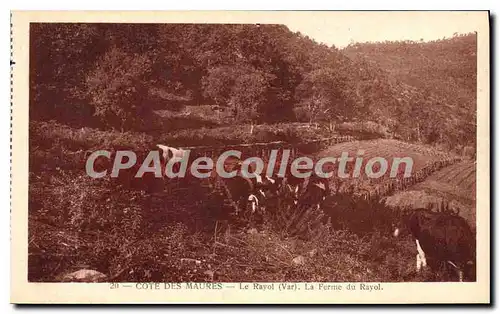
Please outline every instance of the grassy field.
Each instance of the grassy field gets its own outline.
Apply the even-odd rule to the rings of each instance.
[[[346,169],[347,178],[341,178],[335,175],[333,184],[340,187],[340,190],[348,190],[352,188],[367,190],[373,189],[375,186],[382,185],[389,180],[393,166],[395,158],[401,158],[410,157],[413,162],[410,173],[413,174],[432,163],[450,158],[455,156],[447,152],[442,151],[432,146],[412,144],[393,139],[377,139],[373,140],[354,141],[341,143],[330,147],[321,151],[313,156],[316,160],[325,157],[340,157],[342,153],[348,153],[348,156],[353,158],[351,161],[347,162]],[[384,175],[378,178],[369,178],[366,174],[365,167],[370,159],[375,157],[383,157],[387,162],[387,169]],[[405,176],[406,167],[406,163],[401,163],[397,168],[396,177],[401,179]],[[353,176],[355,163],[357,157],[362,157],[360,172],[358,176]],[[333,171],[336,175],[339,165],[338,163],[334,164],[329,163],[323,167],[324,171]],[[374,172],[380,171],[380,164],[376,163],[373,167]]]
[[[425,207],[427,205],[435,208],[439,202],[443,201],[448,202],[452,206],[460,211],[459,214],[468,220],[468,221],[474,228],[476,224],[476,164],[472,161],[463,161],[463,162],[455,164],[438,171],[429,177],[424,181],[412,187],[410,192],[401,192],[402,196],[397,194],[393,197],[404,197],[405,193],[413,193],[414,204],[417,201],[421,202],[421,206]]]
[[[468,220],[471,226],[475,226],[476,209],[475,205],[476,183],[476,163],[470,159],[446,167],[432,174],[423,181],[412,186],[407,190],[398,192],[385,198],[384,202],[390,207],[396,210],[423,207],[439,208],[443,202],[460,211],[460,215]],[[356,156],[357,150],[363,150],[364,161],[377,156],[386,158],[389,162],[395,157],[411,157],[414,161],[412,173],[416,172],[430,163],[456,156],[450,153],[439,150],[431,146],[412,144],[390,139],[379,139],[377,140],[346,142],[334,146],[319,153],[317,157],[332,156],[339,156],[343,152],[349,152],[349,156]],[[379,181],[360,176],[359,179],[344,178],[344,185],[350,184],[367,188]],[[380,179],[387,179],[388,175]],[[352,170],[352,166],[347,169]]]
[[[464,196],[471,200],[476,200],[476,162],[469,160],[451,166],[438,172],[433,175],[425,182],[420,185],[423,189],[425,186],[433,181],[460,189],[460,195]]]
[[[392,139],[374,139],[376,140],[345,142],[334,146],[322,151],[317,155],[319,158],[329,156],[339,157],[342,152],[347,152],[352,158],[357,156],[358,151],[363,151],[362,157],[364,162],[362,167],[364,167],[369,159],[375,157],[383,157],[389,162],[391,162],[393,158],[409,157],[413,159],[413,171],[418,171],[428,163],[453,156],[447,152],[441,151],[432,146],[412,144]]]

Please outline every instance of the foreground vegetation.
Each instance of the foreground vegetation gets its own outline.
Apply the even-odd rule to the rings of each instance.
[[[152,137],[142,134],[102,131],[86,128],[77,129],[51,122],[31,124],[29,231],[29,278],[33,281],[59,281],[65,273],[84,268],[95,269],[107,275],[110,281],[387,281],[436,280],[429,274],[416,275],[413,271],[414,263],[414,245],[410,238],[394,239],[391,234],[391,222],[397,220],[397,211],[392,212],[364,203],[355,203],[346,195],[344,200],[335,197],[328,201],[324,213],[313,211],[302,220],[292,223],[295,211],[287,205],[278,203],[271,207],[261,232],[235,225],[228,229],[220,217],[224,202],[198,181],[187,183],[167,183],[164,191],[148,192],[124,187],[115,179],[109,177],[97,180],[89,178],[84,172],[85,150],[124,146],[146,149],[154,141]],[[336,147],[368,148],[377,143],[387,148],[397,149],[396,140],[376,140],[338,144],[327,151],[335,151]],[[421,158],[440,158],[438,152],[429,148],[406,144],[405,149],[411,146]]]
[[[364,229],[370,227],[371,231],[359,229],[357,234],[349,230],[349,224],[341,228],[329,227],[326,221],[316,226],[313,231],[292,237],[293,227],[284,225],[282,217],[268,216],[262,233],[247,229],[224,229],[202,204],[207,202],[194,186],[182,191],[182,196],[172,190],[159,194],[146,194],[142,192],[127,190],[117,191],[112,182],[98,182],[82,175],[60,171],[56,176],[33,177],[30,189],[29,252],[29,279],[33,281],[58,281],[64,273],[84,268],[94,269],[106,274],[111,281],[163,281],[167,282],[188,281],[387,281],[424,280],[428,277],[417,277],[412,273],[414,261],[414,246],[410,239],[405,240],[393,239],[390,232],[376,229],[370,222],[364,221]],[[365,217],[356,208],[344,209],[351,215],[339,218],[345,223],[352,221],[353,226]],[[287,207],[275,208],[286,216]],[[191,201],[196,194],[198,201]]]

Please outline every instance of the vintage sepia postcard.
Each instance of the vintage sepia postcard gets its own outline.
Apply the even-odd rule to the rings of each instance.
[[[254,303],[368,304],[490,303],[490,118],[489,11],[184,11],[87,11],[12,11],[11,48],[12,163],[11,184],[11,303]]]

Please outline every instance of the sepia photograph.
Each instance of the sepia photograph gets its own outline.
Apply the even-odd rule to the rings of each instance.
[[[47,17],[18,11],[19,30],[25,42],[13,55],[14,67],[13,95],[24,94],[13,100],[13,159],[13,193],[20,193],[13,203],[12,218],[19,220],[19,236],[14,232],[13,263],[18,255],[26,284],[47,283],[106,286],[103,291],[182,290],[184,294],[199,290],[327,292],[354,290],[360,299],[367,292],[385,293],[393,283],[456,284],[465,293],[481,282],[481,300],[488,299],[489,275],[489,244],[480,249],[478,238],[489,240],[489,12],[414,12],[268,12],[263,17],[234,13],[234,19],[193,13],[185,20],[173,18],[169,20],[130,19],[140,13],[125,15],[122,22],[97,12],[85,14],[53,13]],[[76,18],[57,20],[58,15]]]

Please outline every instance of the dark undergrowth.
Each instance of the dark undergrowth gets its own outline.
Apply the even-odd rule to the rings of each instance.
[[[92,179],[84,173],[85,150],[113,147],[130,147],[141,151],[154,143],[153,137],[142,133],[96,131],[90,128],[74,129],[52,122],[38,122],[30,124],[29,230],[29,267],[28,276],[30,281],[61,281],[64,274],[81,269],[94,269],[106,275],[108,281],[160,281],[164,282],[201,281],[377,281],[389,282],[430,280],[428,276],[414,273],[415,257],[415,245],[409,238],[393,239],[389,229],[391,213],[372,204],[356,202],[341,195],[330,197],[322,210],[313,209],[299,211],[287,202],[272,202],[266,205],[264,224],[248,229],[247,221],[239,222],[228,214],[231,209],[224,206],[223,197],[201,181],[164,181],[160,179],[137,180],[130,177]],[[264,134],[254,141],[265,141],[271,138]],[[304,126],[294,125],[293,129],[298,130]],[[313,132],[307,127],[303,133]],[[232,135],[243,133],[235,130]]]
[[[281,204],[267,211],[265,223],[257,228],[241,228],[242,224],[228,223],[221,200],[198,184],[192,184],[188,187],[178,184],[167,188],[164,192],[149,194],[142,191],[120,188],[110,179],[93,180],[80,173],[61,170],[53,175],[32,175],[30,184],[29,245],[29,281],[59,281],[64,274],[81,269],[94,269],[107,275],[109,281],[156,281],[161,282],[210,281],[369,281],[395,282],[414,280],[427,280],[428,276],[414,274],[415,248],[411,239],[395,239],[388,233],[368,222],[348,224],[349,218],[332,215],[328,216],[312,209],[300,213],[292,206]],[[361,208],[344,208],[353,216]]]

